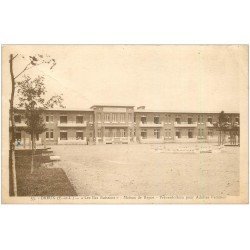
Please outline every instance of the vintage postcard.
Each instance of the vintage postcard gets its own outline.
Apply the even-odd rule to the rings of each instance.
[[[248,45],[2,45],[2,203],[39,204],[43,203],[137,204],[192,203],[202,204],[221,203],[248,203]]]

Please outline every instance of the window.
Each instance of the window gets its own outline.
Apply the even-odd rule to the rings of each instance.
[[[130,137],[133,137],[133,133],[131,128],[130,131]]]
[[[90,115],[89,117],[89,121],[92,122],[93,122],[93,115]]]
[[[117,137],[117,132],[114,128],[112,131],[112,135],[113,137]]]
[[[116,114],[112,114],[112,122],[117,122],[117,115]]]
[[[208,136],[214,137],[213,136],[213,130],[208,130]]]
[[[236,117],[235,120],[235,122],[239,123],[239,117]]]
[[[180,131],[176,131],[176,136],[177,138],[181,138],[181,134]]]
[[[112,129],[108,129],[105,131],[106,135],[104,136],[108,137],[112,137]]]
[[[155,124],[159,124],[160,122],[159,117],[157,116],[154,117],[154,122]]]
[[[109,113],[105,113],[107,114],[104,114],[104,120],[105,122],[109,122],[110,118],[110,114]]]
[[[101,129],[98,129],[97,133],[97,137],[99,137],[100,139],[101,135]]]
[[[142,124],[146,124],[147,122],[146,116],[142,116],[141,119]]]
[[[176,117],[175,120],[177,124],[178,124],[182,123],[180,122],[180,118],[178,117]]]
[[[198,116],[198,123],[200,123],[200,116]]]
[[[109,129],[105,129],[104,134],[105,137],[109,137]]]
[[[101,122],[101,113],[98,113],[97,116],[97,121],[100,122]]]
[[[76,116],[76,123],[81,124],[83,123],[83,116]]]
[[[49,117],[50,116],[46,115],[46,122],[49,122]]]
[[[108,137],[112,137],[113,136],[112,133],[112,129],[109,129],[108,132]]]
[[[144,129],[141,131],[141,135],[142,139],[146,139],[147,137],[147,131],[148,130]]]
[[[83,140],[83,131],[76,131],[76,140]]]
[[[51,122],[55,121],[53,119],[53,115],[51,115],[50,118]]]
[[[212,124],[212,117],[208,117],[207,121]]]
[[[67,116],[60,116],[60,123],[67,123]]]
[[[159,139],[160,137],[160,130],[158,129],[154,129],[154,134],[155,138]]]
[[[192,118],[188,118],[188,124],[192,124]]]
[[[21,123],[21,115],[15,115],[14,118],[15,123]]]
[[[53,131],[52,129],[50,132],[50,139],[53,139],[54,138]]]
[[[67,140],[67,132],[65,131],[60,131],[60,140]]]
[[[130,113],[128,113],[128,121],[131,122],[132,122],[132,114]]]
[[[16,132],[15,135],[15,139],[19,141],[21,141],[21,132]]]
[[[50,131],[46,131],[46,140],[53,139],[54,138],[53,131],[54,130],[48,130]],[[39,136],[38,139],[36,140],[39,140]]]
[[[125,122],[125,114],[120,114],[120,122],[123,122],[121,123]]]
[[[125,130],[123,129],[120,130],[121,137],[125,137]]]
[[[193,132],[192,131],[188,131],[188,138],[193,138]]]

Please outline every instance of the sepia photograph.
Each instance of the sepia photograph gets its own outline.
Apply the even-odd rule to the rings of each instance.
[[[115,204],[136,204],[195,203],[199,204],[220,203],[248,203],[248,45],[118,45],[2,45],[2,202],[30,204],[44,203]]]
[[[174,250],[249,249],[250,214],[249,195],[249,47],[250,1],[151,0],[147,1],[121,0],[32,1],[4,0],[0,3],[1,124],[0,233],[2,249],[34,250],[55,249],[119,250],[138,249]]]

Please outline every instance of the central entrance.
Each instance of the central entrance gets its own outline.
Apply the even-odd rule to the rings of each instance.
[[[130,139],[129,134],[129,127],[106,127],[104,130],[103,138],[103,142],[107,144],[120,143],[129,143]]]

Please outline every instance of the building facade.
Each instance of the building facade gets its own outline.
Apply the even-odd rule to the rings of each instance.
[[[43,117],[48,131],[36,136],[36,145],[65,144],[93,144],[138,143],[157,143],[180,142],[217,142],[219,131],[214,127],[214,123],[218,122],[219,118],[219,113],[172,112],[166,111],[148,110],[143,106],[136,109],[132,106],[93,105],[90,109],[82,110],[70,110],[64,109],[50,110],[46,110]],[[17,143],[25,147],[30,145],[30,135],[24,131],[25,126],[24,111],[19,109],[15,114],[16,136]],[[240,117],[239,113],[226,113],[229,117],[230,124],[240,124]]]

